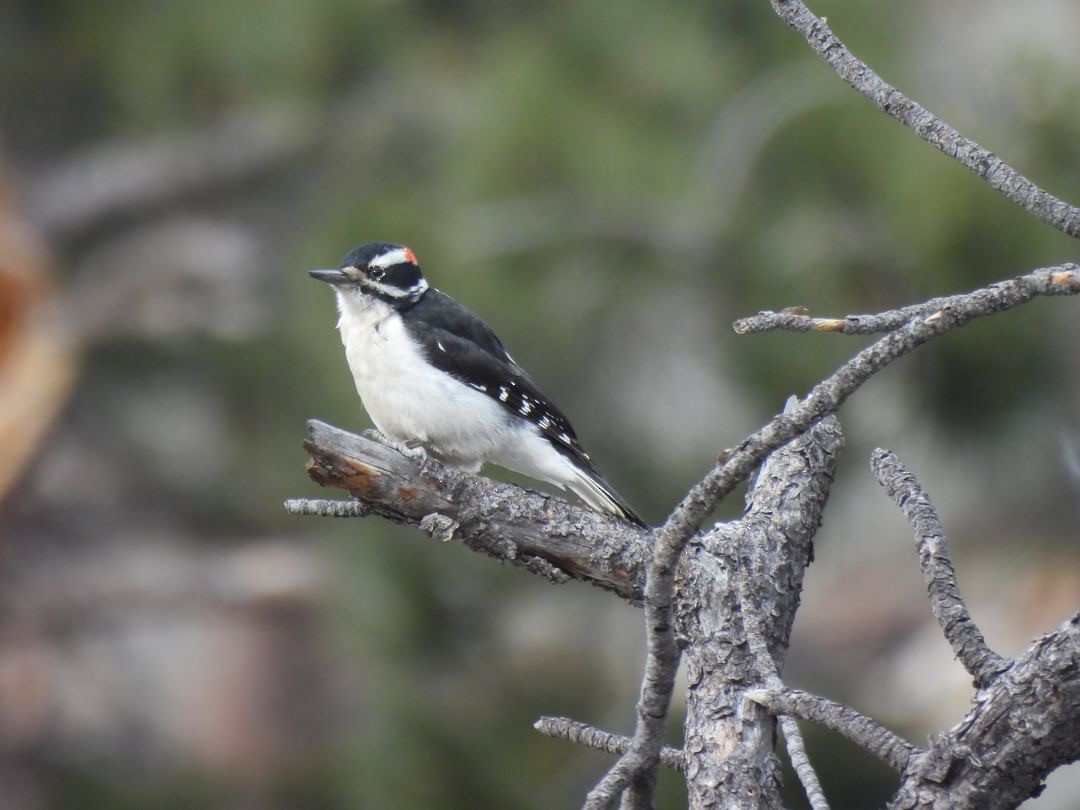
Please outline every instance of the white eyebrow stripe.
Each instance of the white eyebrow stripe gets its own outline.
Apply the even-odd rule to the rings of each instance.
[[[368,267],[382,269],[399,264],[408,262],[406,248],[398,248],[377,257],[369,263]]]

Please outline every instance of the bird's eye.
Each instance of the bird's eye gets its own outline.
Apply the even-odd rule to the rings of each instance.
[[[376,267],[374,268],[368,268],[368,276],[371,280],[375,281],[379,281],[383,278],[385,274],[385,269]]]

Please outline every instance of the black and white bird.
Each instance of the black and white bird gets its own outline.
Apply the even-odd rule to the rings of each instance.
[[[438,459],[476,473],[487,461],[574,492],[592,508],[616,515],[643,527],[647,525],[601,475],[581,445],[569,421],[511,356],[491,329],[464,306],[428,284],[412,251],[401,245],[375,241],[350,250],[338,270],[312,270],[309,275],[334,287],[340,316],[338,327],[355,384],[364,406],[379,432],[395,443],[429,452]]]

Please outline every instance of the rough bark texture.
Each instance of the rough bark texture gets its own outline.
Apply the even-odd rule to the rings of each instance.
[[[680,576],[677,582],[676,627],[683,646],[689,687],[684,741],[691,808],[746,807],[781,807],[779,763],[774,753],[776,729],[764,710],[746,699],[745,692],[761,682],[749,652],[733,577],[748,576],[749,592],[764,623],[762,629],[777,667],[783,666],[806,567],[812,559],[812,541],[820,521],[843,439],[838,423],[832,417],[770,457],[760,473],[748,497],[746,517],[738,522],[718,526],[688,548],[690,577]]]
[[[812,557],[812,537],[819,524],[843,440],[837,421],[830,417],[771,455],[748,495],[747,514],[742,520],[719,525],[691,542],[679,562],[675,580],[675,632],[685,653],[690,684],[685,753],[692,808],[729,807],[734,796],[742,807],[779,807],[779,764],[774,752],[776,728],[764,709],[745,699],[745,691],[761,684],[740,621],[738,588],[731,587],[731,576],[750,576],[749,589],[761,614],[774,662],[782,664],[801,590],[803,574]],[[473,549],[551,577],[533,564],[536,560],[637,602],[642,597],[651,537],[627,523],[572,506],[562,500],[430,463],[424,467],[385,446],[313,420],[308,425],[309,475],[318,483],[347,490],[363,502],[365,512],[423,528],[443,540],[457,539]]]
[[[1080,759],[1080,613],[1052,632],[1040,638],[988,687],[975,694],[972,708],[961,722],[935,741],[929,750],[913,759],[889,808],[969,808],[981,810],[1012,807],[1037,794],[1046,775],[1061,765]]]
[[[592,583],[633,601],[641,601],[647,562],[650,554],[649,534],[626,522],[569,504],[561,499],[465,473],[432,461],[422,465],[383,445],[316,420],[309,420],[305,448],[309,453],[308,474],[316,483],[345,490],[365,504],[369,513],[400,523],[421,527],[438,540],[459,540],[471,549],[551,578],[551,566],[574,578]]]

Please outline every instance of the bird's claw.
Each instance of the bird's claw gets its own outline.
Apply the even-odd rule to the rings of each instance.
[[[408,458],[420,462],[422,466],[426,465],[428,458],[428,454],[425,448],[421,442],[415,440],[396,444],[395,448]]]
[[[376,442],[396,451],[412,460],[420,462],[423,469],[426,465],[428,460],[428,453],[421,440],[412,440],[401,442],[394,440],[375,428],[371,428],[360,432],[363,437]]]

